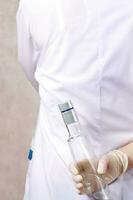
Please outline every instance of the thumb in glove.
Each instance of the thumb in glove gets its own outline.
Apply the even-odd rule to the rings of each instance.
[[[125,173],[128,167],[128,158],[126,154],[119,150],[114,150],[105,155],[100,158],[102,159],[99,159],[97,171],[97,173],[102,175],[106,183],[109,184],[111,183],[123,174]]]

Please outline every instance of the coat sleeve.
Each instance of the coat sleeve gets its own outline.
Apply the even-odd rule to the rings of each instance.
[[[29,27],[30,21],[28,15],[23,11],[25,10],[20,7],[22,6],[19,6],[19,7],[16,14],[17,35],[17,45],[18,61],[22,67],[23,70],[26,75],[27,79],[31,82],[32,86],[38,91],[38,83],[34,77],[34,73],[35,73],[37,61],[37,56],[34,51],[32,40],[29,29],[30,25]]]

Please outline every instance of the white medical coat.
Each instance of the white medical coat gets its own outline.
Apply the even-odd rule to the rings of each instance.
[[[71,174],[67,166],[73,161],[67,143],[68,134],[57,105],[71,99],[77,112],[82,128],[83,133],[85,134],[89,144],[91,143],[96,154],[98,156],[124,145],[133,140],[133,0],[48,0],[20,0],[19,6],[16,17],[17,23],[18,59],[24,70],[28,78],[40,95],[40,104],[35,133],[32,140],[31,147],[33,151],[33,157],[29,162],[26,180],[24,200],[90,200],[87,195],[77,195]],[[128,170],[123,177],[117,180],[109,186],[110,192],[113,200],[133,200],[133,170]]]

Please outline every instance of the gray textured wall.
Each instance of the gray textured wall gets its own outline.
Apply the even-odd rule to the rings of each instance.
[[[38,109],[38,95],[26,79],[21,68],[17,62],[16,31],[16,24],[15,17],[18,4],[18,0],[0,0],[0,199],[5,200],[22,200],[23,196],[25,180],[27,164],[27,153],[31,140],[32,134],[33,134],[36,122]]]

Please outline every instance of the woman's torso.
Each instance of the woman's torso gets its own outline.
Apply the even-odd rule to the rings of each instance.
[[[50,137],[51,144],[54,144],[57,151],[64,161],[68,164],[71,159],[66,158],[67,150],[62,150],[63,145],[66,144],[67,134],[57,106],[57,104],[71,99],[79,116],[79,119],[84,131],[88,138],[88,142],[91,141],[97,155],[100,155],[125,144],[133,140],[133,0],[127,0],[108,1],[104,0],[59,0],[46,2],[34,0],[33,2],[31,30],[35,51],[40,53],[35,74],[35,78],[39,83],[39,91],[41,99],[41,111],[44,115],[44,124],[41,125],[42,129],[46,127],[48,135],[44,133],[44,137]],[[127,175],[133,186],[133,182],[132,173]],[[130,193],[126,184],[124,187],[127,192]],[[116,186],[120,187],[118,182]]]
[[[133,2],[130,0],[107,1],[103,0],[99,1],[82,0],[54,1],[50,0],[49,3],[44,3],[48,13],[43,12],[43,2],[39,0],[41,10],[38,5],[38,10],[37,15],[34,15],[31,27],[31,31],[36,48],[40,51],[40,57],[38,61],[35,76],[40,85],[40,95],[42,100],[47,104],[56,104],[64,101],[68,99],[72,99],[81,121],[92,133],[92,137],[94,136],[98,138],[99,147],[99,151],[106,150],[105,151],[123,144],[133,139],[133,80]],[[39,5],[36,0],[35,4]],[[47,38],[47,46],[45,39]],[[47,14],[47,18],[44,17]]]

